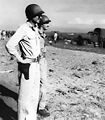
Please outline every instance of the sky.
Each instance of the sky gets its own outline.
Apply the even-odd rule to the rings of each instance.
[[[105,28],[105,0],[0,0],[0,29],[16,30],[18,27],[26,21],[25,10],[26,6],[33,3],[37,4],[44,10],[46,15],[51,19],[50,27],[49,30],[56,30],[68,32],[78,32],[76,31],[83,32],[87,32],[92,30],[97,27],[100,27]]]

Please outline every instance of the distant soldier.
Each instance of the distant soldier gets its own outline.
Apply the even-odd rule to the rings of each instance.
[[[37,110],[39,98],[40,80],[40,63],[39,65],[40,59],[40,40],[41,38],[38,31],[38,25],[41,16],[44,12],[40,7],[39,5],[35,4],[31,4],[26,7],[25,11],[27,19],[28,19],[27,22],[19,27],[14,35],[11,37],[6,46],[10,54],[12,54],[17,57],[18,63],[18,69],[20,73],[19,78],[21,79],[20,84],[19,92],[18,107],[18,119],[21,120],[37,120]],[[20,50],[20,54],[18,51],[16,47],[18,45],[19,45]]]
[[[1,39],[4,40],[5,40],[6,36],[6,31],[4,30],[2,30],[1,35]]]
[[[48,83],[47,78],[47,68],[46,53],[46,48],[45,43],[46,35],[44,31],[48,29],[49,25],[48,25],[51,21],[46,15],[42,15],[41,19],[40,20],[39,26],[39,30],[41,37],[42,38],[40,42],[41,50],[41,56],[40,65],[41,79],[41,89],[40,93],[41,92],[39,104],[38,113],[43,116],[46,117],[50,115],[50,114],[46,108],[47,95],[46,97],[47,88],[48,84],[47,86]]]
[[[54,41],[56,44],[58,36],[57,32],[54,32]]]

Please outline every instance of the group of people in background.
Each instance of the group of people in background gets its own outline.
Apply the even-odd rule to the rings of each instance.
[[[15,32],[14,30],[0,30],[0,40],[4,40],[11,37]]]
[[[6,36],[6,31],[4,30],[0,30],[0,38],[1,40],[5,40]]]
[[[24,24],[19,27],[14,34],[9,40],[6,45],[6,48],[9,53],[17,58],[18,68],[19,88],[18,107],[18,120],[37,120],[37,114],[42,115],[40,116],[46,117],[50,116],[50,112],[48,110],[46,106],[47,106],[46,100],[47,98],[46,94],[48,86],[46,85],[48,84],[47,77],[47,70],[46,51],[45,41],[46,37],[45,30],[47,30],[51,21],[44,13],[45,13],[38,4],[31,4],[26,7],[25,12],[27,20]],[[17,48],[18,45],[19,51]]]

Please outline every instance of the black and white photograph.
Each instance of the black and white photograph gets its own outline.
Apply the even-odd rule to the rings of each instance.
[[[105,0],[0,0],[0,120],[105,120],[105,53]]]

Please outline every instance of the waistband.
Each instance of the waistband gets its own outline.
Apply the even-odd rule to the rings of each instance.
[[[46,56],[46,52],[42,52],[41,57],[41,58],[45,58]]]
[[[39,64],[41,57],[41,55],[39,55],[35,58],[31,58],[27,57],[24,59],[31,59],[32,62],[38,62]]]

